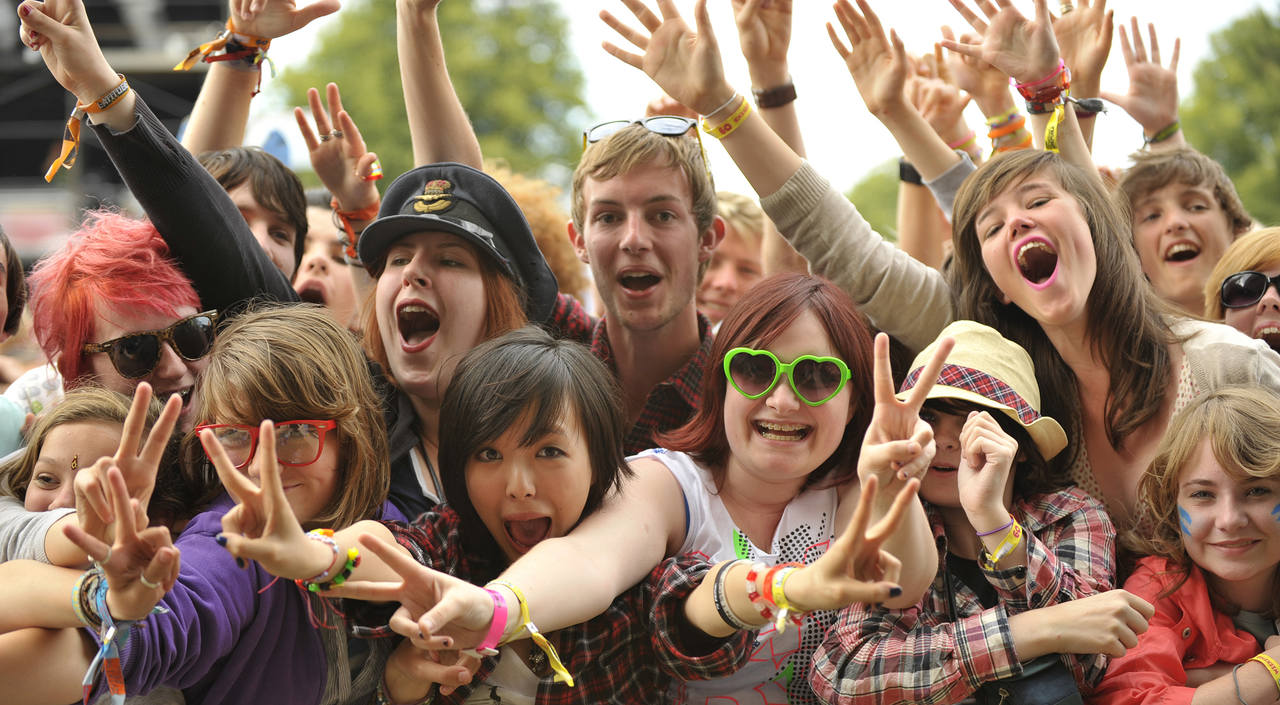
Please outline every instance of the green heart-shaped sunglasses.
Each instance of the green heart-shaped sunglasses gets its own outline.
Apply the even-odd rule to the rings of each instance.
[[[780,378],[785,374],[792,390],[800,400],[811,406],[821,406],[841,392],[851,375],[846,363],[837,357],[803,355],[788,363],[782,363],[771,351],[738,346],[728,351],[724,358],[723,367],[726,377],[732,386],[743,396],[749,399],[758,399],[770,393],[776,386]]]

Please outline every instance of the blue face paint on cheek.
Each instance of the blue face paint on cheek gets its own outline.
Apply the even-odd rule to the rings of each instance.
[[[1277,504],[1271,512],[1271,516],[1278,522],[1280,522],[1280,504]]]
[[[1181,531],[1185,534],[1190,535],[1191,533],[1192,521],[1189,512],[1183,507],[1179,506],[1178,508]],[[1280,511],[1280,506],[1276,508]]]

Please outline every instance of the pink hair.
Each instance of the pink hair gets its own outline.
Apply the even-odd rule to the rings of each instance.
[[[110,209],[87,212],[81,227],[62,247],[36,264],[29,279],[34,332],[40,346],[50,360],[54,361],[68,388],[75,387],[86,373],[83,345],[92,340],[99,305],[120,313],[158,314],[178,318],[181,306],[199,308],[200,301],[191,283],[170,258],[167,244],[149,221],[132,219]]]

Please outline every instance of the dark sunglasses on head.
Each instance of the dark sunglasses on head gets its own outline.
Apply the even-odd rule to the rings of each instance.
[[[818,406],[825,403],[837,395],[844,387],[851,375],[847,366],[839,357],[803,355],[788,363],[782,363],[771,351],[739,347],[730,350],[725,356],[723,366],[727,379],[740,394],[749,399],[758,399],[770,393],[784,375],[798,398],[810,406]]]
[[[124,377],[134,379],[144,377],[152,372],[158,364],[162,354],[162,344],[167,343],[182,358],[189,361],[197,360],[207,355],[213,343],[218,315],[218,311],[206,311],[181,319],[166,329],[133,333],[100,343],[87,343],[81,348],[84,354],[106,353],[117,372]]]
[[[1280,275],[1269,277],[1262,273],[1254,271],[1242,271],[1230,275],[1223,281],[1220,293],[1222,305],[1227,308],[1240,308],[1252,306],[1260,301],[1270,286],[1277,286],[1280,293]]]

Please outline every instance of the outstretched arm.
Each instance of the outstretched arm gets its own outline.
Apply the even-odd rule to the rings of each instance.
[[[439,162],[452,161],[483,169],[481,150],[472,126],[454,89],[446,64],[442,38],[437,17],[437,8],[441,0],[396,0],[397,30],[397,48],[415,166]]]
[[[260,83],[262,62],[233,60],[212,62],[192,111],[182,143],[192,154],[241,146],[243,142],[251,101]],[[235,33],[268,39],[273,39],[296,31],[318,18],[339,10],[339,0],[319,0],[299,9],[293,0],[231,0],[229,26]]]

